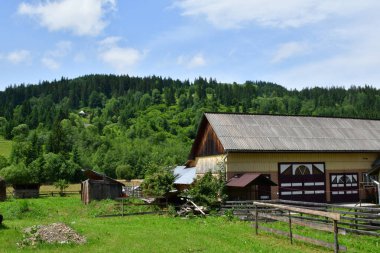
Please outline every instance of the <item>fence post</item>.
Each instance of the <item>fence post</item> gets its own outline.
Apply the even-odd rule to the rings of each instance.
[[[291,213],[289,209],[288,213],[289,219],[289,235],[291,244],[293,244],[292,235],[292,226],[291,217]]]
[[[337,221],[335,220],[333,220],[334,232],[334,253],[338,253],[339,251],[338,235],[338,230]]]
[[[255,205],[255,232],[257,236],[258,234],[258,212],[257,205]]]
[[[124,215],[124,198],[122,198],[122,203],[121,201],[122,205],[122,218]]]

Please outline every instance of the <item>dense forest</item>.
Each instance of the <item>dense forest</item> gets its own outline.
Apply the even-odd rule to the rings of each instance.
[[[301,90],[289,90],[277,84],[261,81],[227,84],[211,79],[198,78],[192,82],[154,76],[142,78],[138,77],[107,75],[90,75],[72,79],[64,78],[50,82],[42,82],[36,85],[21,85],[10,87],[0,93],[0,135],[14,142],[10,158],[0,156],[0,175],[13,179],[15,183],[23,181],[41,183],[51,183],[61,179],[76,181],[81,180],[81,169],[88,168],[103,172],[112,177],[127,178],[140,178],[161,168],[185,163],[201,117],[204,111],[221,112],[326,116],[380,119],[380,90],[370,86],[345,88],[340,87],[320,88],[305,88]]]

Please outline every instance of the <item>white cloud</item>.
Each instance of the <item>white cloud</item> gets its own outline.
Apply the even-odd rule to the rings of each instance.
[[[25,63],[30,62],[31,58],[31,53],[27,50],[16,50],[18,51],[13,51],[2,57],[9,61],[10,63],[15,64]]]
[[[99,45],[103,47],[111,47],[116,46],[119,41],[121,41],[122,38],[117,36],[112,36],[108,37],[104,39],[99,42]]]
[[[56,44],[55,49],[48,51],[47,50],[47,55],[52,56],[50,57],[60,58],[64,57],[71,51],[72,47],[72,42],[68,41],[61,41]]]
[[[41,60],[41,61],[43,65],[51,70],[58,70],[60,67],[61,66],[59,62],[53,58],[45,57],[44,56]]]
[[[255,23],[263,26],[282,27],[299,27],[304,25],[321,21],[331,17],[342,16],[348,17],[353,13],[368,9],[374,6],[379,6],[379,2],[375,0],[349,1],[343,0],[284,0],[285,1],[272,0],[184,0],[174,2],[176,6],[182,9],[182,14],[186,16],[199,16],[204,17],[211,23],[219,28],[238,28],[250,23]]]
[[[114,68],[120,73],[130,71],[134,67],[145,57],[147,53],[131,47],[120,47],[118,44],[121,39],[120,37],[107,37],[107,38],[99,42],[100,47],[100,51],[99,56],[102,61]]]
[[[72,32],[77,35],[98,35],[107,26],[107,22],[103,19],[106,13],[116,8],[116,0],[52,0],[50,1],[44,1],[37,4],[31,4],[23,2],[19,5],[18,12],[20,14],[29,16],[37,19],[41,26],[46,27],[49,31],[67,30]]]
[[[182,55],[177,58],[177,64],[185,66],[190,69],[195,68],[201,67],[206,65],[206,61],[203,55],[204,54],[199,53],[192,56],[191,57]]]
[[[51,70],[55,70],[60,69],[61,65],[60,61],[64,58],[71,52],[72,48],[72,42],[68,41],[61,41],[56,44],[54,49],[46,51],[44,55],[41,60],[41,61],[43,65]]]
[[[281,69],[276,70],[269,75],[264,77],[290,87],[301,87],[318,85],[323,86],[340,85],[338,86],[362,85],[367,84],[379,87],[380,83],[380,73],[377,68],[380,64],[380,34],[377,32],[380,25],[380,18],[378,15],[379,8],[373,8],[373,10],[368,10],[365,15],[361,15],[357,16],[348,22],[341,23],[332,29],[325,28],[321,32],[320,39],[315,41],[307,50],[307,59],[291,66],[287,66],[281,65]]]
[[[305,54],[309,51],[309,47],[310,46],[305,43],[301,42],[289,42],[280,45],[275,53],[272,58],[272,62],[274,63],[278,63],[290,58],[291,58]]]

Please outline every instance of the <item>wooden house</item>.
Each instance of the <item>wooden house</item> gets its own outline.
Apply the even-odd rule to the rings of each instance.
[[[6,199],[6,184],[5,180],[0,177],[0,201],[5,201]]]
[[[247,193],[240,189],[240,195],[233,194],[233,198],[238,199],[251,198],[262,199],[278,199],[320,202],[355,202],[368,199],[368,195],[361,185],[373,163],[380,155],[380,121],[346,118],[291,116],[215,113],[205,113],[202,119],[189,156],[188,167],[195,167],[198,175],[217,168],[222,164],[226,171],[227,182],[234,180],[235,184],[250,186],[254,179],[252,175],[248,177],[247,173],[257,173],[274,182],[278,186],[259,185],[255,188],[248,187],[244,190],[256,192]],[[252,178],[251,182],[245,181]]]
[[[13,188],[14,188],[13,194],[15,198],[38,198],[39,196],[39,192],[40,184],[13,184]]]
[[[91,170],[84,170],[84,174],[88,179],[81,183],[81,199],[84,204],[87,204],[93,200],[112,199],[119,198],[117,197],[122,197],[123,193],[122,191],[125,184],[118,182],[118,181],[107,176],[103,175]]]

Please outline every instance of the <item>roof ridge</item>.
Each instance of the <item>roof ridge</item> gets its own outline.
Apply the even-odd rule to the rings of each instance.
[[[285,117],[290,117],[309,118],[318,118],[337,119],[348,119],[359,120],[376,121],[380,121],[380,119],[368,118],[355,117],[333,116],[313,115],[307,115],[303,114],[301,115],[281,114],[275,114],[255,113],[251,113],[231,112],[215,112],[207,111],[209,112],[204,112],[205,116],[207,114],[211,114],[230,115],[237,115],[256,116],[266,116]]]

